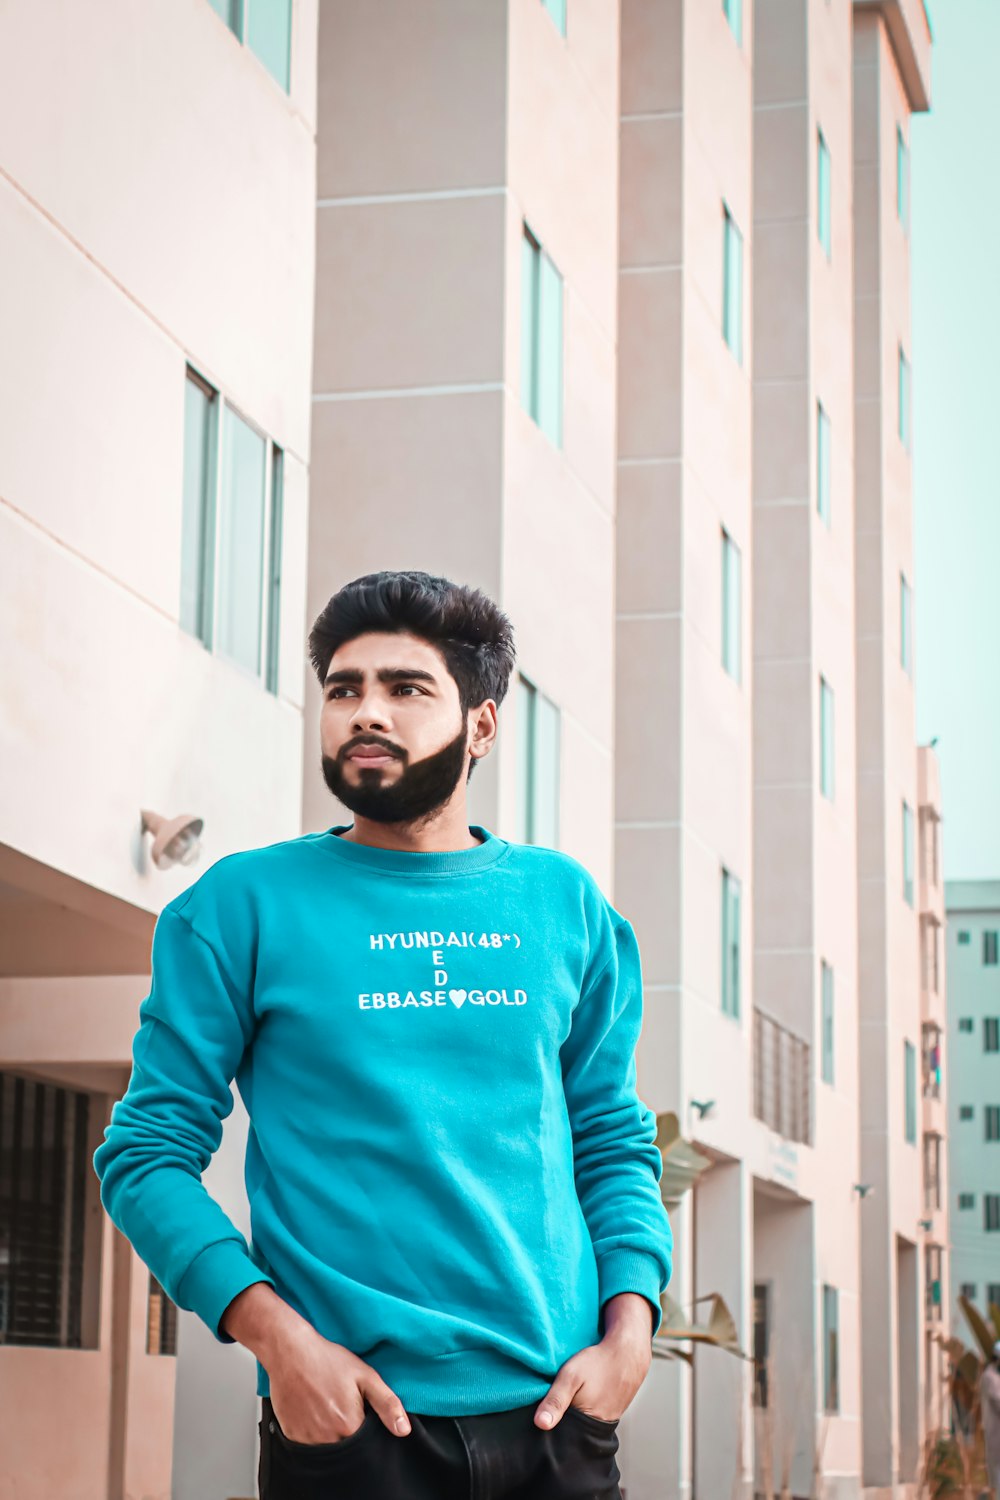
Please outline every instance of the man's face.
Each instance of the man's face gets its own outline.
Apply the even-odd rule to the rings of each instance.
[[[470,728],[465,714],[460,711],[458,688],[438,651],[426,641],[407,633],[372,632],[346,643],[335,652],[329,664],[320,719],[322,771],[329,790],[356,815],[381,823],[409,822],[426,816],[447,802],[468,773]]]

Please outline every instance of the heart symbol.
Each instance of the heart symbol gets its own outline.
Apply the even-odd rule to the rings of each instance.
[[[449,992],[449,997],[454,1004],[460,1008],[467,998],[467,991],[464,989],[451,989]]]

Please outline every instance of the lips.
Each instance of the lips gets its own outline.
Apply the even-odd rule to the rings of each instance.
[[[397,757],[392,753],[376,747],[363,747],[348,753],[347,758],[362,764],[380,765],[390,762]]]

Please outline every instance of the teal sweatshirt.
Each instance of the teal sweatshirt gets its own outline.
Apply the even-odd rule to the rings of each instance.
[[[343,842],[341,826],[222,857],[161,911],[154,928],[150,991],[140,1006],[130,1079],[93,1158],[107,1212],[176,1304],[199,1315],[220,1342],[234,1342],[218,1325],[229,1303],[251,1283],[266,1281],[321,1334],[371,1364],[411,1411],[428,1415],[484,1413],[541,1400],[565,1360],[603,1335],[603,1303],[620,1292],[637,1292],[650,1301],[655,1332],[672,1263],[672,1232],[658,1186],[662,1171],[653,1113],[637,1096],[634,1054],[643,1013],[640,961],[634,932],[579,861],[553,850],[507,842],[475,824],[476,847],[452,852],[400,852]],[[245,1160],[251,1244],[200,1182],[233,1106],[233,1079],[251,1120]],[[257,1394],[269,1394],[268,1372],[258,1360]]]

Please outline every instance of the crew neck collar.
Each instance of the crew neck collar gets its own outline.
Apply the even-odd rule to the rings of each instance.
[[[471,848],[449,851],[401,851],[344,841],[341,836],[355,825],[335,825],[326,831],[313,835],[314,845],[344,865],[386,873],[402,873],[410,875],[456,875],[474,873],[493,864],[509,850],[510,845],[480,825],[468,825],[470,833],[483,841]]]

